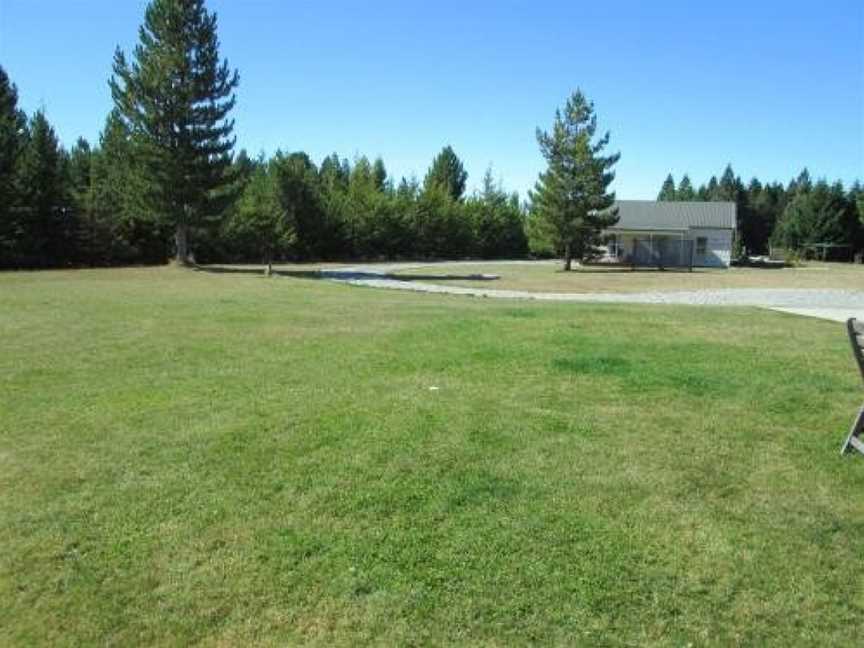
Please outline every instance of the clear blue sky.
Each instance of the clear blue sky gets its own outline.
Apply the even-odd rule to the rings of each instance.
[[[741,176],[787,180],[806,164],[814,176],[849,181],[864,177],[864,5],[861,1],[701,2],[421,2],[381,0],[370,2],[292,2],[281,0],[210,0],[209,7],[219,13],[222,53],[242,73],[236,113],[238,143],[251,152],[305,149],[317,162],[327,153],[382,155],[392,175],[423,175],[433,155],[448,142],[465,161],[473,188],[490,162],[507,187],[525,193],[543,166],[533,134],[537,126],[548,127],[555,109],[577,85],[594,101],[603,127],[612,131],[612,148],[622,151],[615,188],[620,198],[654,198],[666,173],[689,174],[699,184],[731,162]],[[145,4],[144,0],[0,0],[0,62],[19,87],[22,104],[28,112],[43,106],[64,143],[71,144],[80,134],[95,141],[111,103],[107,80],[115,46],[132,49]]]

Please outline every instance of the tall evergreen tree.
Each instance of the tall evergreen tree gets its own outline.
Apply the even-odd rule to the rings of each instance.
[[[660,191],[657,197],[657,201],[672,201],[676,200],[676,188],[674,179],[671,173],[669,173],[663,183]]]
[[[271,276],[274,255],[285,252],[293,245],[295,238],[294,229],[283,201],[283,197],[276,169],[272,163],[268,165],[259,165],[254,171],[239,200],[235,217],[231,221],[240,235],[250,238],[253,244],[257,247],[266,266],[265,275]]]
[[[234,121],[227,118],[235,103],[234,91],[239,83],[238,73],[230,70],[227,61],[220,62],[216,15],[207,11],[204,0],[152,0],[148,7],[131,64],[119,47],[115,54],[114,71],[110,84],[115,104],[132,132],[136,144],[135,151],[147,189],[146,195],[152,209],[165,217],[174,228],[177,260],[183,264],[187,263],[189,229],[222,212],[235,187],[230,171]]]
[[[461,161],[449,144],[435,158],[424,180],[424,191],[429,191],[436,188],[444,192],[454,200],[461,200],[465,191],[468,175]]]
[[[740,203],[741,195],[743,190],[743,186],[740,178],[736,176],[730,164],[727,165],[720,179],[717,192],[714,199],[717,200]]]
[[[16,181],[16,170],[27,140],[26,133],[26,117],[18,107],[18,99],[17,88],[10,80],[4,69],[0,65],[0,267],[12,264],[16,255],[17,243],[20,233],[19,214],[17,210],[20,206],[20,198]]]
[[[675,193],[676,200],[681,201],[694,201],[696,198],[696,193],[688,174],[684,174]]]
[[[597,246],[601,243],[603,230],[617,222],[617,214],[611,209],[616,196],[608,189],[615,176],[613,169],[621,154],[602,155],[611,138],[608,132],[596,139],[597,121],[594,106],[579,89],[567,101],[563,111],[557,109],[551,133],[537,129],[537,141],[549,167],[540,176],[531,197],[541,228],[545,230],[556,247],[564,252],[564,269],[570,271],[572,257],[585,260],[596,254]]]
[[[137,171],[133,158],[134,143],[132,135],[117,109],[110,111],[100,136],[99,145],[93,152],[91,164],[91,180],[90,207],[85,226],[91,263],[99,265],[117,263],[162,263],[170,256],[170,227],[160,215],[152,210],[152,201],[146,197],[147,182]]]
[[[372,167],[372,177],[375,190],[379,192],[383,192],[386,190],[387,186],[388,175],[383,160],[378,156],[374,161]]]
[[[76,212],[83,213],[89,209],[89,198],[91,183],[92,150],[86,139],[80,137],[69,153],[67,167],[67,189],[69,193],[69,199]]]
[[[854,205],[859,217],[863,229],[864,227],[864,189],[859,181],[855,181],[849,191],[849,200]]]
[[[42,266],[57,265],[67,260],[68,242],[66,238],[71,232],[71,224],[66,221],[69,215],[65,210],[63,172],[63,153],[55,133],[41,109],[32,118],[29,125],[29,139],[19,161],[17,179],[22,207],[19,247],[29,264]]]

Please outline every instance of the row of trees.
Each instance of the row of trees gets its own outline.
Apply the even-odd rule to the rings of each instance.
[[[719,178],[713,175],[707,183],[695,189],[688,175],[684,174],[677,186],[671,174],[667,176],[658,195],[658,200],[677,201],[733,201],[737,207],[740,254],[765,254],[773,246],[796,250],[801,250],[814,245],[832,245],[837,259],[845,259],[864,246],[864,188],[857,182],[847,190],[840,181],[830,183],[825,180],[813,181],[806,169],[785,185],[778,182],[764,183],[754,177],[746,185],[728,164]]]
[[[435,158],[422,184],[414,178],[393,183],[381,158],[371,161],[362,155],[352,162],[333,153],[318,166],[304,153],[277,154],[270,159],[249,160],[243,153],[237,158],[244,189],[236,205],[229,209],[220,227],[201,233],[198,259],[236,261],[263,257],[267,262],[275,258],[358,258],[455,257],[474,256],[488,258],[525,255],[527,246],[524,229],[524,211],[516,194],[507,194],[487,169],[480,191],[465,197],[466,171],[453,150],[448,146]]]
[[[173,255],[181,265],[193,258],[203,262],[266,261],[288,258],[509,257],[527,254],[563,254],[567,270],[572,258],[589,259],[597,253],[605,229],[617,221],[611,185],[619,155],[605,153],[610,134],[598,134],[594,105],[578,90],[556,114],[551,131],[537,130],[537,140],[547,165],[524,207],[487,172],[480,190],[466,197],[467,172],[449,145],[434,159],[424,180],[390,178],[383,160],[358,157],[351,162],[333,153],[317,165],[304,152],[278,153],[268,159],[234,153],[232,109],[240,76],[219,56],[216,17],[206,9],[204,0],[152,0],[147,7],[138,43],[130,59],[117,49],[110,84],[114,105],[95,148],[82,139],[66,152],[41,110],[28,118],[18,107],[17,90],[0,67],[0,267],[34,267],[162,262]],[[771,239],[793,248],[816,242],[861,246],[860,186],[846,192],[839,184],[811,183],[805,173],[790,187],[752,182],[746,187],[730,168],[696,191],[686,176],[677,187],[670,175],[659,198],[670,200],[733,200],[738,203],[741,238],[748,251],[763,252]]]
[[[392,182],[382,160],[359,157],[352,163],[334,154],[317,165],[302,151],[253,160],[243,153],[234,156],[233,120],[229,119],[240,78],[219,55],[216,19],[201,0],[152,0],[147,7],[138,43],[130,60],[117,49],[110,84],[114,105],[95,149],[81,139],[70,152],[64,151],[41,111],[28,120],[18,108],[16,89],[0,69],[0,182],[3,193],[0,236],[0,266],[40,266],[164,261],[172,252],[180,264],[187,263],[193,249],[198,261],[271,261],[276,258],[521,256],[527,253],[526,208],[486,171],[481,190],[466,199],[467,172],[449,145],[435,158],[422,184],[414,178]],[[568,270],[571,257],[585,258],[593,254],[604,227],[615,222],[614,195],[608,191],[618,154],[603,156],[610,135],[597,138],[594,106],[578,91],[556,115],[552,131],[536,133],[549,169],[537,181],[529,227],[536,250],[564,253]]]
[[[174,193],[180,190],[148,170],[149,163],[163,175],[167,159],[142,147],[120,110],[111,111],[95,148],[81,138],[70,151],[61,147],[54,131],[41,110],[28,119],[17,106],[17,90],[0,67],[0,266],[11,267],[160,263],[175,255],[207,262],[269,261],[279,259],[478,256],[485,258],[526,255],[527,243],[524,231],[525,210],[517,195],[506,192],[488,169],[478,192],[466,197],[467,172],[452,147],[445,147],[433,162],[422,184],[415,178],[392,181],[382,160],[359,157],[352,162],[333,153],[317,165],[302,151],[252,159],[243,151],[228,160],[221,155],[210,176],[200,174],[192,184],[200,194],[168,195],[159,191],[166,184]],[[175,204],[186,205],[173,220],[166,213]]]

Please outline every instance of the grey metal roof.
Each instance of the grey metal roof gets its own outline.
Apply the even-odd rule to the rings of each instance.
[[[692,228],[736,229],[736,206],[734,202],[696,202],[621,200],[617,202],[619,221],[609,229],[658,230],[684,230]]]

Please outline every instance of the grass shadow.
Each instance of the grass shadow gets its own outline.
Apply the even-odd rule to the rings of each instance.
[[[500,279],[500,275],[486,274],[465,274],[461,275],[451,274],[385,274],[375,276],[404,281],[495,281]]]

